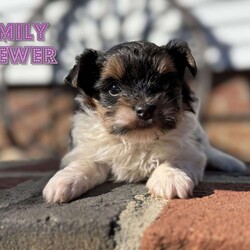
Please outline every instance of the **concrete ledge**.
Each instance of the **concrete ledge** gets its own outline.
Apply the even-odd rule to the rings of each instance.
[[[147,191],[144,184],[121,184],[107,183],[97,187],[86,194],[80,199],[68,204],[58,205],[49,205],[44,203],[41,195],[41,191],[49,178],[44,178],[34,182],[31,181],[21,184],[15,188],[1,191],[0,214],[0,249],[16,250],[23,249],[62,249],[67,250],[72,249],[124,249],[122,246],[126,243],[126,249],[135,249],[134,246],[139,244],[143,231],[156,218],[165,203],[160,200],[154,199],[147,195]],[[131,225],[133,225],[133,230],[131,231]]]
[[[58,205],[48,205],[42,200],[41,192],[51,175],[50,169],[46,168],[42,178],[35,180],[30,180],[10,189],[0,189],[0,250],[14,250],[25,249],[48,250],[52,249],[73,250],[83,249],[90,250],[105,249],[127,250],[146,249],[226,249],[250,249],[250,226],[249,222],[250,210],[250,169],[244,174],[230,174],[219,172],[207,172],[203,182],[195,190],[193,198],[186,200],[175,199],[170,202],[163,199],[152,198],[147,193],[145,183],[127,184],[105,183],[88,192],[79,199],[68,204]],[[27,173],[27,166],[23,170]]]

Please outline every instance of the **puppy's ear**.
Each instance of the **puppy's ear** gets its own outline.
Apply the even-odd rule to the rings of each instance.
[[[93,87],[94,83],[98,80],[100,73],[100,65],[98,62],[99,57],[101,57],[102,53],[102,52],[90,49],[85,49],[82,54],[76,57],[76,63],[64,81],[65,83],[70,85],[73,87],[82,89],[86,94],[92,96],[94,91]]]
[[[177,69],[180,73],[183,78],[185,71],[186,66],[190,71],[191,73],[194,77],[197,73],[197,68],[195,60],[187,43],[186,42],[181,40],[175,39],[176,40],[171,40],[165,47],[167,51],[172,57],[174,62]]]

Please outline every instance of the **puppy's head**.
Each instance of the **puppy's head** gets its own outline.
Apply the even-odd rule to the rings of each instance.
[[[76,59],[76,64],[65,79],[65,82],[79,89],[82,94],[82,105],[86,106],[99,116],[107,131],[111,134],[122,136],[135,141],[151,141],[176,128],[184,111],[194,112],[191,104],[194,100],[190,89],[184,79],[185,68],[187,67],[194,77],[197,70],[195,61],[188,46],[184,41],[174,40],[165,45],[160,47],[152,43],[142,41],[123,43],[113,47],[105,53],[98,51],[87,49]]]

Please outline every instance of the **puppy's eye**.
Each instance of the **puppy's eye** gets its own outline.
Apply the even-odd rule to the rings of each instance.
[[[117,85],[113,84],[111,88],[109,90],[109,94],[112,96],[118,96],[121,91],[121,90]]]

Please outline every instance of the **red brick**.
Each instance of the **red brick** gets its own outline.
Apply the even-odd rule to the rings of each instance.
[[[203,125],[207,132],[211,142],[213,145],[233,155],[246,162],[250,162],[250,122],[209,122]]]
[[[1,137],[0,142],[0,150],[1,150],[7,146],[11,145],[10,144],[10,142],[7,136],[6,129],[2,121],[0,119],[0,139]]]
[[[233,115],[246,114],[250,115],[250,93],[249,82],[244,78],[236,77],[232,79],[221,84],[213,89],[210,96],[208,100],[207,108],[205,110],[205,115],[209,116],[220,115]]]
[[[203,183],[196,188],[194,195],[196,198],[181,200],[176,199],[170,202],[159,216],[156,222],[147,228],[142,238],[141,245],[141,250],[182,249],[215,249],[222,250],[235,249],[248,250],[250,246],[250,225],[249,221],[250,209],[250,184],[241,184]]]
[[[8,113],[11,120],[10,127],[9,127],[16,142],[15,148],[16,147],[20,146],[25,157],[32,159],[41,158],[45,158],[52,155],[61,155],[65,153],[68,146],[69,132],[71,124],[70,117],[72,115],[73,103],[73,95],[69,90],[65,90],[61,88],[57,88],[53,89],[49,88],[30,88],[10,89],[8,92]],[[8,139],[5,128],[0,121],[0,148],[2,152],[9,152],[9,149],[13,147]],[[36,106],[36,104],[41,102],[44,104]],[[5,157],[0,154],[0,158],[5,159]],[[17,159],[13,153],[13,160]],[[8,155],[8,160],[11,160],[10,155]]]

